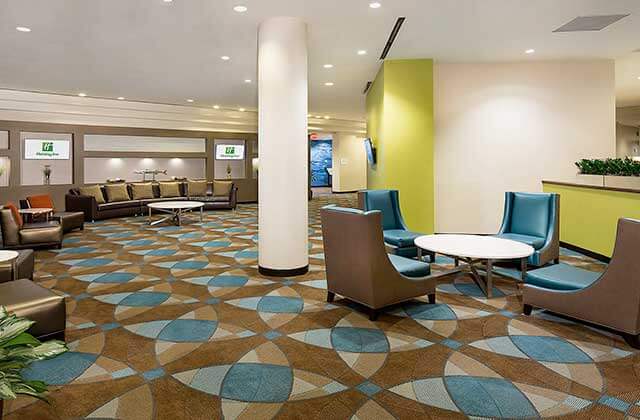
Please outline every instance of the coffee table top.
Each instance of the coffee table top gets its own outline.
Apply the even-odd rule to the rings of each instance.
[[[150,203],[146,205],[151,208],[160,209],[170,210],[177,209],[190,209],[202,207],[206,204],[198,201],[165,201],[163,202]]]
[[[11,261],[17,258],[19,254],[18,252],[10,250],[0,250],[0,262],[6,262]]]
[[[51,208],[28,208],[24,209],[19,209],[19,213],[24,214],[39,214],[52,212],[54,210]]]
[[[528,257],[535,252],[534,248],[526,244],[516,241],[488,236],[453,234],[442,234],[440,235],[428,235],[419,237],[414,240],[417,247],[430,251],[450,256],[479,259],[503,260],[523,258]]]

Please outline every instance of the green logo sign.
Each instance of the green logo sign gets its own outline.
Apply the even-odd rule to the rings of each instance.
[[[233,146],[227,146],[225,149],[225,154],[228,155],[235,155],[235,147]]]
[[[53,142],[42,142],[42,152],[53,152]]]

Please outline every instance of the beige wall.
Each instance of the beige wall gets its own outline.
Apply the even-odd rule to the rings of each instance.
[[[639,128],[620,124],[616,124],[616,151],[617,157],[637,156],[640,155],[640,149],[638,133]]]
[[[579,158],[615,157],[615,81],[613,60],[571,62],[537,62],[490,64],[437,64],[435,68],[435,108],[436,232],[492,233],[497,231],[502,217],[504,191],[541,191],[541,179],[563,180],[574,178],[576,171],[575,162]]]
[[[333,192],[349,192],[366,189],[367,181],[367,163],[365,150],[362,137],[348,134],[336,133],[333,137]]]

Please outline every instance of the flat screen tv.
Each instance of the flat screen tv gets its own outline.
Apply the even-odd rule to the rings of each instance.
[[[216,147],[216,160],[244,160],[244,145],[240,145],[218,144]]]
[[[376,163],[376,150],[373,146],[372,142],[370,138],[365,138],[364,141],[365,148],[368,160],[371,165],[375,165]]]

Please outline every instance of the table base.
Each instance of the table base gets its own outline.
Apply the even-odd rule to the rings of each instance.
[[[149,226],[153,226],[170,220],[173,224],[177,226],[181,226],[183,219],[195,221],[195,219],[190,215],[193,211],[197,209],[173,209],[149,208],[149,212],[148,221]],[[152,210],[164,213],[169,215],[155,221],[152,221]],[[200,212],[199,221],[203,223],[203,206],[199,208]]]
[[[493,282],[494,266],[495,260],[491,259],[476,259],[444,255],[454,259],[454,264],[456,268],[444,272],[443,275],[449,275],[468,271],[474,281],[483,292],[487,298],[493,298]],[[527,265],[529,257],[521,258],[521,279],[523,283],[526,278]],[[429,252],[432,264],[435,260],[436,253]],[[418,252],[418,259],[422,261],[422,251],[419,247]],[[460,267],[460,261],[465,263],[467,267]],[[483,276],[478,269],[485,271]]]

